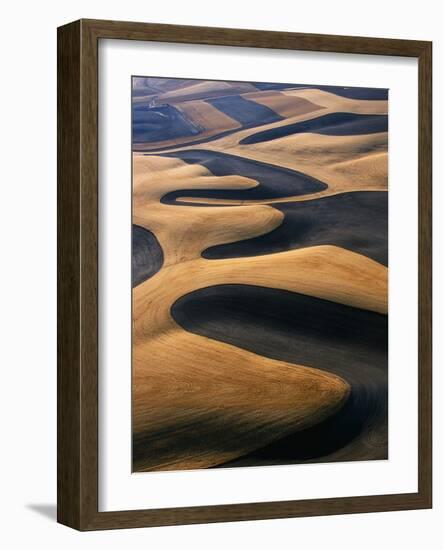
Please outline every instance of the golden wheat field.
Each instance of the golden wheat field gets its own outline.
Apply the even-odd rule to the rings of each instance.
[[[147,471],[386,459],[388,455],[388,90],[326,86],[134,77],[132,95],[133,214],[132,225],[133,471]]]

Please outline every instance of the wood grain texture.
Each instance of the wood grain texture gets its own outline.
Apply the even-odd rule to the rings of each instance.
[[[59,211],[58,232],[58,476],[58,521],[80,530],[106,529],[217,522],[427,508],[432,507],[431,410],[431,164],[432,157],[431,98],[432,51],[430,42],[356,37],[350,37],[179,26],[109,21],[81,20],[60,28],[58,32],[58,207]],[[102,38],[290,49],[314,51],[419,57],[419,264],[419,488],[418,493],[340,498],[149,510],[98,512],[98,462],[97,367],[98,363],[97,312],[97,43]]]
[[[79,376],[80,362],[78,345],[79,339],[80,306],[79,302],[80,282],[79,261],[80,257],[79,240],[80,222],[79,217],[80,183],[80,45],[79,40],[80,24],[76,22],[58,32],[58,83],[57,96],[58,148],[57,153],[58,159],[57,174],[58,180],[57,253],[58,257],[57,288],[58,313],[57,378],[57,402],[58,412],[57,435],[58,443],[57,452],[57,505],[58,521],[70,525],[79,525],[81,500],[80,487],[80,380]]]
[[[429,43],[424,41],[350,36],[311,34],[225,28],[188,26],[161,24],[83,19],[82,23],[95,37],[135,40],[163,41],[167,42],[265,48],[328,52],[417,57],[428,47]]]
[[[418,353],[419,385],[418,389],[419,399],[419,412],[418,416],[419,430],[419,464],[418,468],[419,472],[418,490],[425,498],[429,507],[432,507],[432,43],[427,43],[419,58],[419,163],[418,170],[419,230],[419,287],[418,291],[419,299],[419,344]]]

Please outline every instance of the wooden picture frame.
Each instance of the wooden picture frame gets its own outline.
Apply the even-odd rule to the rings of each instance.
[[[58,28],[58,522],[80,530],[91,530],[234,521],[430,508],[432,504],[431,335],[431,257],[432,83],[432,43],[423,41],[320,35],[93,20],[80,20]],[[418,390],[419,394],[418,489],[416,493],[256,503],[108,512],[98,512],[98,189],[98,43],[99,39],[116,39],[295,50],[411,57],[418,58],[419,79],[419,325]]]

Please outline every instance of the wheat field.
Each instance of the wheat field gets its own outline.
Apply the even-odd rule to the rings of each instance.
[[[133,365],[133,471],[144,471],[293,464],[308,462],[387,459],[388,455],[388,251],[388,99],[386,90],[289,84],[252,83],[133,77],[133,290]]]

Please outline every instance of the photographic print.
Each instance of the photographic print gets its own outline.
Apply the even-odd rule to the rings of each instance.
[[[136,76],[132,77],[132,463],[133,472],[278,465],[388,459],[388,89],[289,83],[212,81]]]

